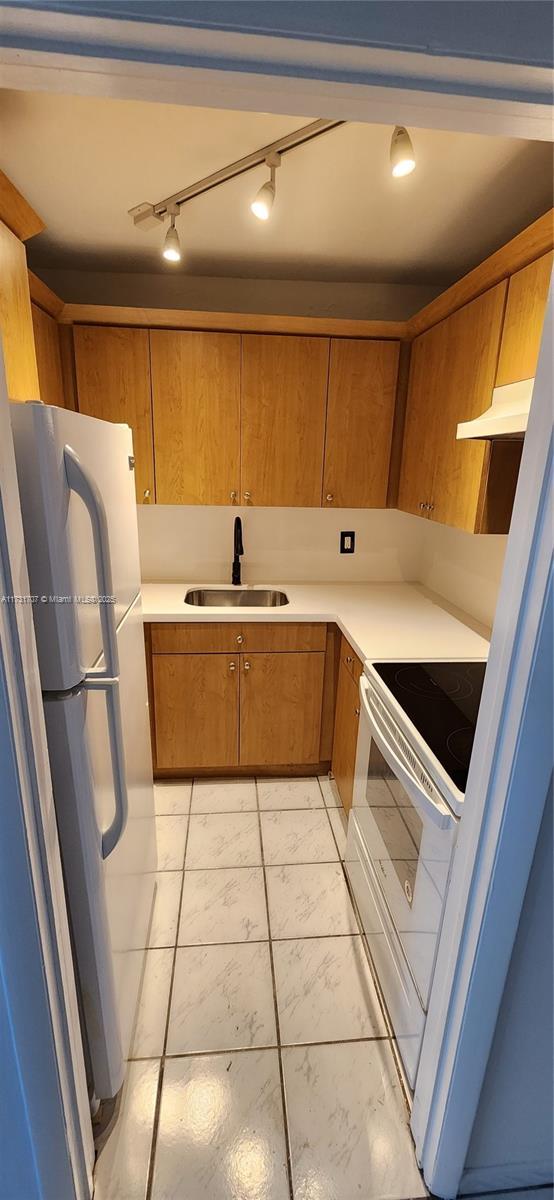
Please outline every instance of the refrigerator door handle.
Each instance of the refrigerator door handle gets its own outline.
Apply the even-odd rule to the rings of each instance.
[[[102,859],[107,859],[118,843],[126,827],[128,816],[128,798],[126,778],[126,769],[121,717],[119,682],[117,678],[106,678],[92,672],[84,677],[82,686],[84,690],[97,690],[105,692],[115,801],[115,810],[112,822],[102,834]]]
[[[89,516],[92,528],[103,648],[105,667],[103,671],[89,672],[87,677],[89,680],[94,677],[105,680],[114,680],[119,674],[119,668],[116,627],[113,600],[113,590],[108,525],[103,499],[94,479],[82,464],[76,452],[67,443],[64,448],[64,460],[66,475],[69,487],[83,500]]]

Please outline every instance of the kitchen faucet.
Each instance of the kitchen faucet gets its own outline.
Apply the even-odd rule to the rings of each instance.
[[[242,536],[242,523],[241,518],[237,516],[234,522],[234,555],[232,567],[232,584],[241,586],[241,569],[240,556],[244,555],[244,550]]]

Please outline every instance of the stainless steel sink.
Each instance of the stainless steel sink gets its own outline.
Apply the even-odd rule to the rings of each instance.
[[[221,589],[213,588],[211,589],[199,589],[189,590],[185,596],[185,603],[194,606],[225,607],[279,607],[289,603],[287,595],[281,591],[270,589],[245,589],[237,588]]]

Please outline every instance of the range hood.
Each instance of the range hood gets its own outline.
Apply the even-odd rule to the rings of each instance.
[[[522,439],[526,431],[530,406],[534,383],[533,378],[494,388],[491,406],[476,419],[457,424],[457,439],[486,439],[503,438]]]

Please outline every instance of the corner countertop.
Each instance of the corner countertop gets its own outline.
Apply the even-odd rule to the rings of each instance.
[[[175,583],[143,583],[142,590],[143,622],[208,622],[299,621],[336,622],[361,659],[487,658],[489,649],[488,631],[472,619],[420,585],[405,583],[279,583],[255,584],[252,590],[266,586],[285,591],[289,598],[289,605],[275,608],[204,608],[185,605],[184,598],[189,587],[227,587],[223,584]]]

